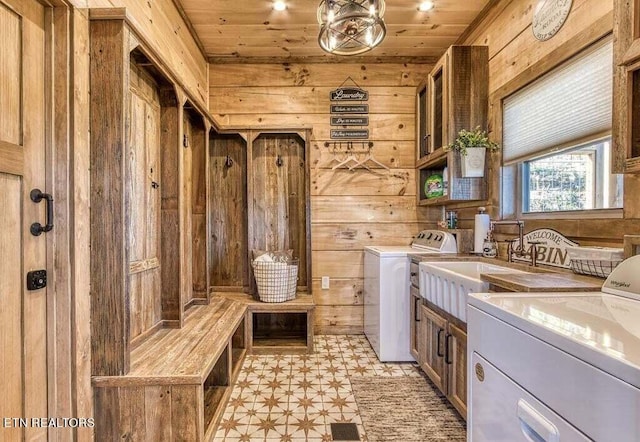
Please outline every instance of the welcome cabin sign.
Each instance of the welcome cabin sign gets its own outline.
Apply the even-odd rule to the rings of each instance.
[[[568,239],[558,232],[552,229],[539,229],[530,232],[523,237],[524,246],[524,250],[530,250],[531,244],[528,242],[537,242],[541,244],[536,245],[537,255],[537,263],[562,268],[571,268],[567,248],[580,245]],[[513,256],[514,261],[529,262],[531,261],[527,258]],[[513,248],[516,249],[520,244],[518,240],[513,243]]]

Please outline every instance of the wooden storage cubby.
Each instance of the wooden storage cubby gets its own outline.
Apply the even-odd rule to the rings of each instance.
[[[214,291],[249,291],[248,225],[247,210],[248,206],[247,185],[248,178],[247,159],[247,141],[239,134],[220,134],[212,131],[210,135],[210,202],[212,223],[211,230],[212,251],[211,262],[211,285]]]
[[[315,304],[312,295],[299,293],[294,300],[278,303],[269,303],[257,301],[251,295],[236,293],[222,293],[221,296],[247,306],[247,317],[244,323],[245,331],[245,348],[248,353],[313,353],[314,321]]]
[[[292,249],[294,257],[299,259],[298,278],[298,291],[307,292],[311,286],[310,197],[309,130],[293,131],[274,131],[263,130],[249,133],[248,178],[248,235],[249,241],[248,260],[252,259],[251,250],[281,250]],[[253,272],[249,267],[251,292],[255,292]]]
[[[444,205],[452,203],[485,199],[486,194],[486,178],[468,178],[462,177],[460,159],[460,155],[455,152],[446,152],[440,150],[427,156],[424,160],[418,163],[417,173],[418,197],[418,204],[422,206],[427,205]],[[427,198],[424,191],[424,185],[429,176],[436,174],[445,174],[445,167],[447,176],[447,194],[440,197]]]
[[[208,303],[209,283],[208,254],[208,220],[207,211],[208,185],[208,165],[209,155],[207,154],[208,134],[204,118],[188,101],[183,107],[183,128],[182,151],[184,168],[187,172],[183,184],[185,203],[184,207],[185,231],[186,241],[184,242],[183,255],[191,257],[190,266],[185,273],[186,278],[183,303],[186,307],[196,304],[204,304]]]

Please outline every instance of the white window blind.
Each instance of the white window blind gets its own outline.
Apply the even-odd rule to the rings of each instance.
[[[589,137],[611,130],[612,121],[613,65],[613,47],[611,38],[607,38],[582,52],[529,85],[504,99],[503,104],[503,162],[507,164],[530,158],[550,151],[574,141],[583,141]]]

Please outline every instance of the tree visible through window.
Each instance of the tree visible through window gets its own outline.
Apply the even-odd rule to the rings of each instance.
[[[622,177],[610,174],[610,138],[563,151],[549,156],[523,163],[523,212],[545,212],[585,210],[622,207]]]

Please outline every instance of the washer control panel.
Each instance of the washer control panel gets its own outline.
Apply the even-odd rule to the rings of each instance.
[[[457,253],[457,248],[456,239],[454,235],[446,231],[434,230],[424,230],[418,234],[412,243],[412,246],[419,248],[425,248],[444,253]]]

